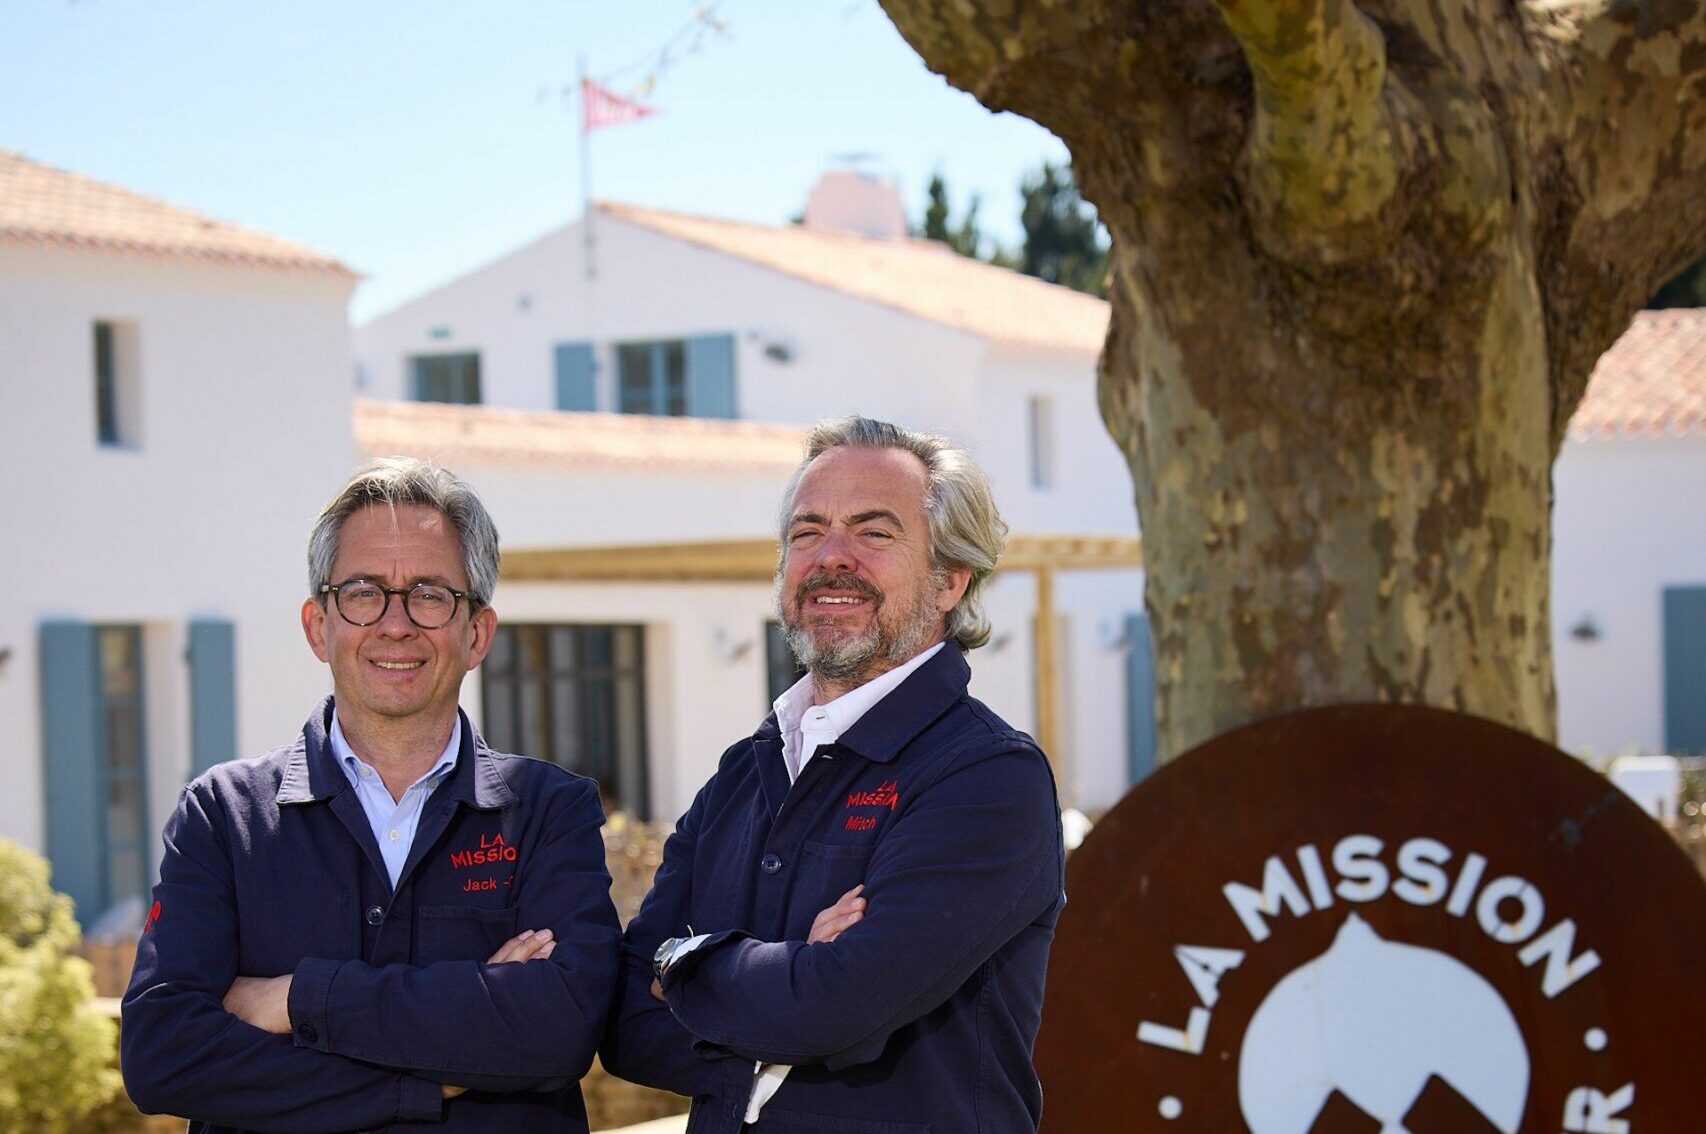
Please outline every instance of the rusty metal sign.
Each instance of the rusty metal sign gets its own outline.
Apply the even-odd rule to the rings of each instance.
[[[1605,779],[1548,744],[1481,719],[1420,707],[1348,706],[1313,710],[1244,727],[1193,750],[1137,786],[1095,829],[1067,865],[1068,903],[1054,944],[1036,1062],[1045,1090],[1043,1134],[1133,1131],[1196,1134],[1665,1134],[1706,1129],[1700,1070],[1706,1039],[1706,884],[1664,831]]]

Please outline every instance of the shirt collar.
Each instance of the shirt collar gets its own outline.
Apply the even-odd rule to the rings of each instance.
[[[344,733],[334,705],[328,739],[330,747],[338,765],[353,786],[360,787],[360,769],[372,767],[356,754]],[[455,768],[458,760],[461,738],[460,727],[452,728],[448,741],[434,765],[413,784],[411,788],[435,777],[447,777]]]
[[[944,647],[945,642],[939,642],[902,664],[818,707],[830,732],[837,738],[848,730],[874,706]],[[773,706],[780,730],[785,735],[800,728],[802,720],[812,708],[813,685],[809,672],[776,699]]]

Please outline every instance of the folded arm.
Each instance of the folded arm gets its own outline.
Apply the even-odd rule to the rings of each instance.
[[[123,1001],[121,1039],[122,1065],[127,1092],[143,1112],[173,1114],[224,1125],[289,1134],[378,1127],[394,1123],[439,1121],[444,1111],[439,1082],[296,1046],[290,1037],[270,1034],[227,1013],[220,1000],[238,974],[237,917],[230,859],[212,796],[186,787],[166,830],[160,882],[154,893],[160,911],[139,942],[133,977]]]
[[[515,965],[470,959],[422,965],[371,965],[360,961],[309,958],[296,965],[289,992],[289,1013],[297,1044],[481,1091],[560,1090],[574,1084],[587,1072],[605,1026],[617,969],[620,930],[611,901],[600,828],[604,816],[593,784],[584,781],[547,816],[540,829],[548,834],[515,877],[518,924],[552,932],[555,944],[549,957]]]
[[[834,1069],[877,1059],[891,1034],[945,1003],[997,950],[1061,901],[1062,866],[1058,817],[1051,774],[1040,751],[1017,743],[1010,749],[962,765],[923,792],[884,835],[870,861],[863,894],[869,903],[860,922],[829,943],[761,942],[739,932],[717,935],[665,976],[664,991],[674,1015],[697,1038],[747,1058],[776,1063],[823,1063]]]
[[[605,1068],[622,1079],[687,1096],[724,1095],[744,1099],[751,1086],[752,1063],[735,1057],[695,1051],[695,1037],[679,1023],[666,1005],[652,995],[654,953],[663,940],[685,933],[689,921],[694,857],[699,821],[715,780],[704,789],[666,842],[661,863],[640,912],[631,920],[624,938],[616,1004],[600,1054]]]

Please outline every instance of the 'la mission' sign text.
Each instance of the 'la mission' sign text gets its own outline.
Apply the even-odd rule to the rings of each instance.
[[[1046,1093],[1044,1132],[1115,1128],[1266,1134],[1632,1134],[1688,1129],[1694,1073],[1683,1058],[1694,1033],[1683,1005],[1706,1003],[1706,885],[1658,827],[1591,770],[1543,743],[1481,720],[1420,707],[1358,706],[1310,711],[1241,729],[1181,757],[1130,793],[1073,856],[1036,1057]]]

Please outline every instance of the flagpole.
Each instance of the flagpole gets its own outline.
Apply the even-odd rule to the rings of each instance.
[[[592,125],[587,98],[587,56],[583,53],[575,58],[575,66],[580,74],[580,172],[580,233],[583,267],[590,281],[598,273],[591,258],[594,254],[594,238],[592,234]]]
[[[580,239],[583,245],[583,259],[589,280],[599,274],[592,258],[595,250],[595,241],[592,232],[592,121],[587,103],[587,56],[583,53],[575,58],[575,66],[580,74]]]

